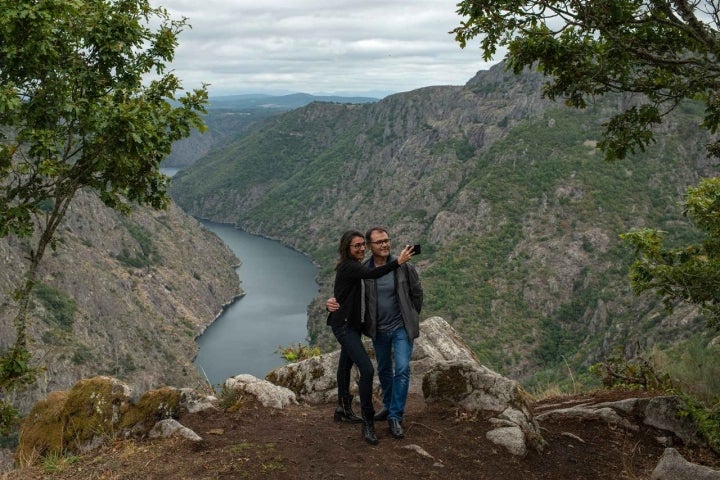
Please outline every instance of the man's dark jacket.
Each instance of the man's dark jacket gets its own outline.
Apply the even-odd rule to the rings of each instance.
[[[416,269],[409,262],[402,265],[395,271],[395,288],[406,331],[411,341],[419,336],[419,314],[421,310],[423,301],[423,292]],[[365,319],[363,333],[375,340],[377,328],[377,287],[374,279],[365,279]],[[372,257],[362,264],[369,267]],[[392,262],[396,258],[390,256],[387,261]]]

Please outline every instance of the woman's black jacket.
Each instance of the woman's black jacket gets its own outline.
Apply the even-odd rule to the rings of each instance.
[[[364,291],[362,279],[376,279],[400,267],[396,259],[380,267],[371,270],[356,260],[346,259],[337,266],[334,287],[334,296],[340,305],[338,310],[329,314],[327,320],[327,324],[333,326],[341,326],[347,322],[348,326],[357,330],[361,330],[364,319],[364,302],[362,302]]]

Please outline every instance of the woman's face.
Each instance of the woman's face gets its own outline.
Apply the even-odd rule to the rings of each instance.
[[[352,238],[349,248],[350,257],[360,261],[364,260],[366,248],[366,243],[363,237],[357,236]]]

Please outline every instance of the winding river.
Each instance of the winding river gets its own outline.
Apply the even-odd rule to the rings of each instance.
[[[219,236],[234,252],[242,262],[238,272],[245,295],[228,306],[217,320],[198,338],[199,352],[195,360],[196,368],[215,386],[222,384],[227,378],[243,373],[248,373],[262,379],[270,371],[285,363],[277,352],[278,347],[307,342],[307,307],[318,292],[316,280],[318,269],[307,257],[272,240],[252,235],[228,225],[202,221],[205,226]]]
[[[307,307],[318,292],[316,280],[318,269],[307,257],[272,240],[252,235],[228,225],[201,221],[205,227],[217,234],[233,251],[242,262],[238,272],[245,295],[229,305],[198,339],[199,351],[194,362],[197,369],[213,386],[218,387],[228,378],[244,372],[262,379],[270,371],[285,364],[278,352],[278,348],[300,343],[307,343]],[[162,172],[171,178],[180,170],[176,168],[161,168]]]

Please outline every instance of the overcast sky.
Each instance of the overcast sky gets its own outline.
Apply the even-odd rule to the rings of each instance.
[[[462,49],[448,32],[460,24],[460,18],[456,13],[458,0],[152,0],[154,5],[166,7],[173,18],[187,17],[192,27],[181,34],[172,67],[187,89],[196,88],[203,82],[208,83],[211,96],[238,93],[264,93],[283,94],[293,92],[317,94],[366,95],[379,97],[387,94],[436,85],[463,85],[479,70],[485,70],[501,59],[488,63],[483,62],[477,41]]]

